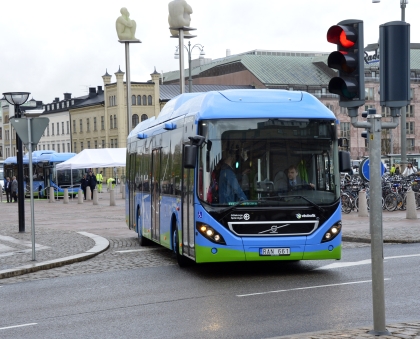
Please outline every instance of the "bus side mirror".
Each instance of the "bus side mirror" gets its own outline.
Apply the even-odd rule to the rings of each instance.
[[[338,152],[339,168],[339,172],[347,172],[351,171],[351,165],[350,152],[344,151],[340,151]]]
[[[191,169],[196,167],[197,155],[197,146],[195,145],[185,145],[184,148],[184,168],[189,168]]]

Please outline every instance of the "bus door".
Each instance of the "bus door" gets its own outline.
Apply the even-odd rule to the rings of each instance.
[[[193,259],[195,259],[195,254],[194,215],[194,207],[193,205],[194,201],[193,197],[194,187],[194,169],[188,169],[183,167],[182,197],[182,236],[183,242],[182,249],[182,253],[188,256]]]
[[[128,173],[130,173],[130,177],[128,179],[127,183],[129,186],[128,195],[129,217],[129,229],[133,229],[135,224],[137,223],[137,220],[135,220],[137,210],[134,208],[136,207],[134,203],[135,199],[136,189],[136,181],[137,177],[136,166],[136,162],[137,154],[132,152],[129,156],[129,169]]]
[[[161,148],[152,151],[152,162],[151,195],[151,202],[152,234],[152,239],[159,241],[160,233],[160,189],[161,189],[159,184],[160,182],[161,155]]]

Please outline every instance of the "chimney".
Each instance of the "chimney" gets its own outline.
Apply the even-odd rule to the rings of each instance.
[[[226,49],[226,57],[229,57],[231,54],[231,50],[230,49]]]
[[[54,101],[54,102],[58,103],[59,101],[59,97],[56,97]]]
[[[102,87],[103,86],[97,86],[97,93],[99,94],[103,92]]]
[[[70,100],[71,98],[71,93],[64,93],[64,100]]]
[[[89,87],[89,98],[91,98],[95,96],[96,94],[96,88],[94,87]]]

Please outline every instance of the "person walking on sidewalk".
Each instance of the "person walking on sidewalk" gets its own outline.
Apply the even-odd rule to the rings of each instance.
[[[84,196],[84,200],[86,200],[86,189],[88,185],[87,177],[86,174],[84,174],[82,179],[81,180],[81,188],[83,192]]]
[[[18,200],[18,183],[15,176],[12,177],[11,190],[11,197],[13,198],[14,202],[17,202]]]
[[[87,177],[88,186],[90,187],[91,191],[91,198],[93,201],[93,192],[96,187],[97,181],[96,183],[96,178],[93,174],[92,171],[90,171]]]
[[[102,193],[102,184],[103,180],[102,171],[100,171],[100,172],[96,174],[96,178],[98,190],[98,193]]]
[[[11,186],[10,177],[7,177],[5,183],[4,190],[6,194],[7,202],[7,203],[11,203],[12,202],[11,191]]]

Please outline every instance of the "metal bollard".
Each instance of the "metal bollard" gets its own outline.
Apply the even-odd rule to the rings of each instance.
[[[126,196],[125,187],[125,186],[122,182],[121,184],[120,188],[121,186],[122,199],[124,200]]]
[[[92,199],[92,192],[89,186],[87,186],[86,189],[86,199],[87,201],[91,201]]]
[[[79,190],[78,193],[78,204],[83,204],[84,200],[84,195],[82,190]]]
[[[64,191],[63,203],[66,204],[70,203],[69,202],[68,189],[69,188],[65,188]]]
[[[98,192],[96,188],[93,190],[93,205],[98,205]]]
[[[417,219],[416,205],[415,202],[415,194],[413,190],[409,190],[408,192],[407,190],[406,201],[406,219]]]
[[[55,202],[54,201],[54,189],[53,187],[49,187],[49,203]]]
[[[110,190],[110,206],[116,206],[115,197],[115,190],[111,189],[113,190]]]
[[[358,200],[358,216],[361,217],[368,217],[367,202],[366,195],[366,191],[361,190],[358,195],[359,199]]]

